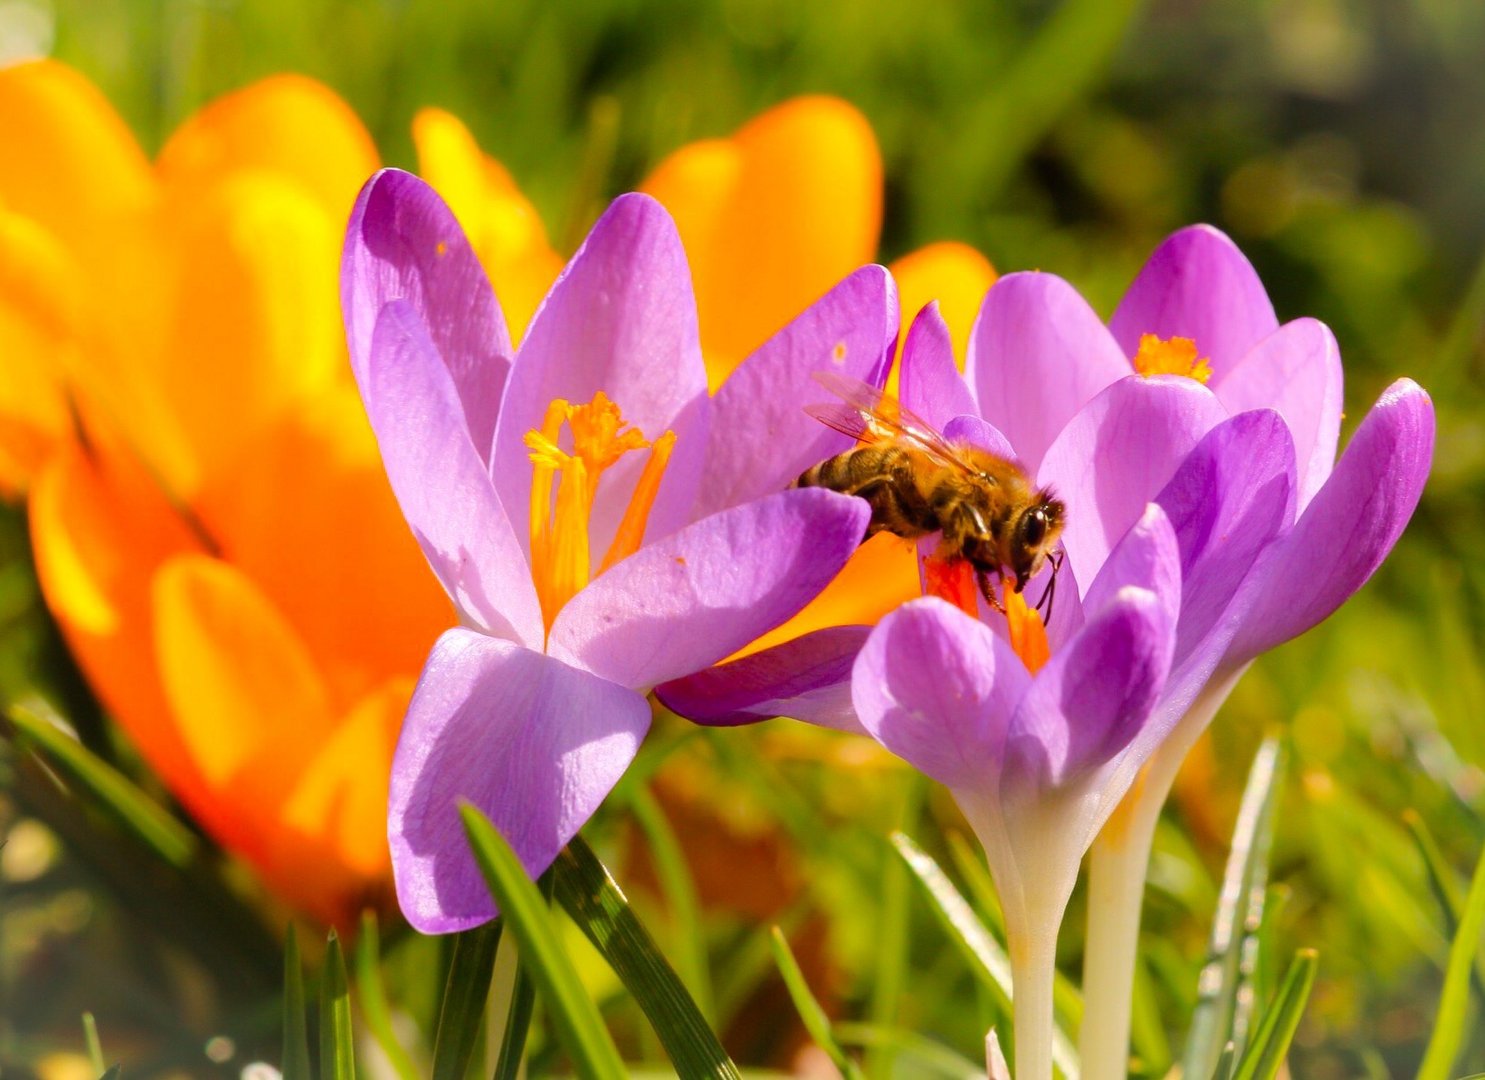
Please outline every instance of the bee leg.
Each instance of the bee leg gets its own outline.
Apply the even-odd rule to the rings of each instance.
[[[1050,557],[1051,575],[1041,597],[1036,604],[1036,608],[1040,613],[1045,603],[1045,611],[1043,615],[1044,625],[1049,625],[1052,613],[1058,574],[1062,564],[1065,553],[1060,549]]]
[[[989,605],[998,613],[1005,614],[1006,610],[1003,604],[994,592],[993,584],[989,575],[986,571],[976,569],[975,574],[976,580],[980,590]]]

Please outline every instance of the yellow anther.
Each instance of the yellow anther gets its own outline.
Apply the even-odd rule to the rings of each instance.
[[[1160,374],[1173,374],[1189,377],[1203,384],[1208,382],[1212,374],[1208,358],[1199,358],[1195,341],[1189,338],[1177,337],[1162,339],[1154,334],[1145,334],[1141,336],[1138,352],[1132,362],[1136,371],[1145,376]]]
[[[594,573],[589,533],[589,521],[601,475],[627,452],[651,446],[640,431],[626,424],[617,406],[600,390],[589,403],[575,406],[559,398],[548,406],[541,429],[528,431],[524,438],[533,467],[530,509],[531,567],[547,630],[562,607],[589,582]],[[656,439],[598,573],[635,552],[643,541],[647,520],[676,437],[668,431]],[[564,451],[559,444],[563,424],[568,425],[573,452]]]

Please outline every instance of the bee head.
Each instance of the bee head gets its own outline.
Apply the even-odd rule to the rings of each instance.
[[[1010,549],[1010,567],[1016,575],[1016,591],[1021,591],[1057,544],[1064,525],[1064,504],[1045,489],[1016,519],[1011,536]]]

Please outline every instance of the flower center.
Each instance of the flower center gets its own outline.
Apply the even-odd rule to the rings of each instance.
[[[1002,578],[1001,597],[1008,626],[1010,645],[1033,675],[1048,661],[1050,653],[1046,632],[1040,614],[1027,605],[1022,594],[1006,587]],[[943,560],[933,556],[924,559],[924,593],[946,600],[975,618],[979,618],[979,591],[970,562],[962,559]]]
[[[1182,337],[1163,339],[1153,334],[1145,334],[1141,336],[1138,352],[1132,362],[1136,371],[1146,377],[1158,374],[1173,374],[1189,377],[1203,384],[1208,382],[1212,373],[1208,358],[1199,358],[1194,340]]]
[[[617,406],[600,390],[589,403],[575,406],[560,398],[549,404],[540,430],[530,430],[524,438],[533,464],[530,515],[530,540],[532,572],[547,630],[563,606],[595,576],[590,550],[589,521],[602,473],[630,451],[649,448],[649,454],[609,548],[596,569],[597,575],[640,548],[649,514],[677,436],[669,430],[651,442],[624,421]],[[571,434],[572,452],[561,450],[559,441],[564,423]]]

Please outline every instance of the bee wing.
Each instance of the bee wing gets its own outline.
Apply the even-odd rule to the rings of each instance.
[[[815,380],[843,400],[847,405],[815,405],[806,407],[806,413],[849,436],[869,442],[895,436],[907,439],[944,463],[970,471],[974,471],[955,447],[935,427],[879,388],[839,372],[819,371],[812,374]]]

